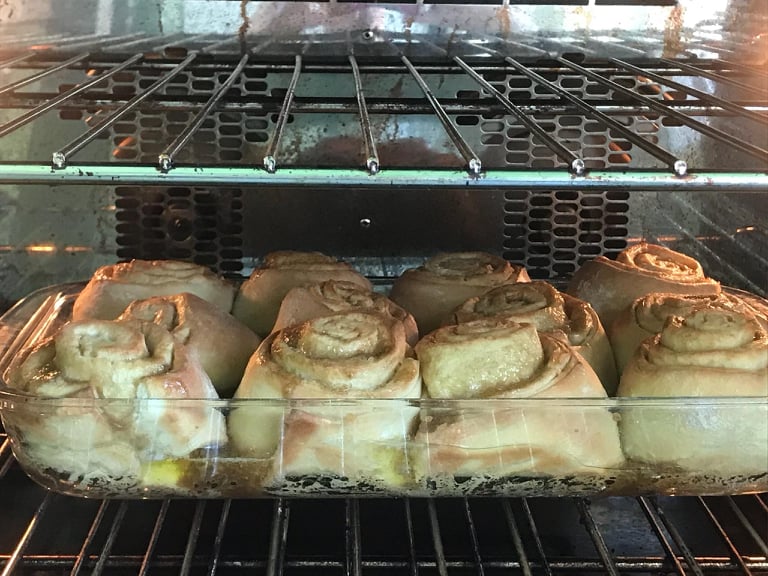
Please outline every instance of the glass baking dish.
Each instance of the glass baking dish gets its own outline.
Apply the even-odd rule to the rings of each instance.
[[[72,495],[91,497],[153,498],[172,496],[219,498],[279,496],[576,496],[664,494],[715,495],[768,491],[768,398],[570,399],[447,400],[251,400],[56,398],[30,396],[6,387],[6,374],[33,347],[68,321],[73,301],[82,284],[50,287],[29,296],[0,318],[0,414],[15,455],[26,473],[45,488]],[[217,441],[185,451],[173,428],[176,422],[194,422],[194,428]]]

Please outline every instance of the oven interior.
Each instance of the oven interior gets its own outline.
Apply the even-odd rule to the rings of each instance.
[[[721,282],[764,295],[768,284],[768,114],[768,12],[763,0],[621,0],[430,2],[286,2],[175,0],[76,0],[68,3],[4,1],[0,12],[0,311],[43,286],[87,279],[96,267],[123,258],[189,259],[230,277],[246,277],[269,250],[317,250],[346,259],[381,285],[440,250],[485,250],[526,266],[532,277],[565,282],[581,263],[598,255],[612,256],[642,239],[691,254]],[[768,499],[765,494],[705,498],[661,497],[574,499],[139,501],[80,500],[47,493],[22,475],[0,430],[0,567],[4,574],[584,574],[768,574]]]

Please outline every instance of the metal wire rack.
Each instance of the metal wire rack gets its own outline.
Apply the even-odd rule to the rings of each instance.
[[[746,276],[722,263],[712,242],[732,243],[733,262],[763,236],[759,206],[731,219],[715,207],[717,224],[681,233],[678,222],[702,207],[698,201],[667,193],[673,220],[657,225],[647,207],[656,193],[717,190],[731,194],[761,192],[768,187],[768,157],[764,135],[768,119],[768,77],[764,66],[717,58],[718,52],[707,52],[695,37],[684,56],[670,60],[658,49],[664,39],[627,35],[574,38],[459,36],[448,41],[429,35],[399,35],[360,30],[321,38],[300,37],[292,41],[259,37],[132,34],[116,38],[87,36],[59,39],[48,49],[31,49],[34,38],[5,38],[0,53],[7,83],[0,91],[0,184],[20,186],[20,197],[35,186],[64,185],[82,197],[101,185],[107,189],[96,209],[101,214],[114,204],[115,221],[100,219],[106,239],[114,236],[118,258],[189,258],[225,274],[247,273],[254,256],[289,245],[347,256],[342,238],[353,238],[369,257],[386,250],[400,258],[403,246],[425,254],[435,235],[489,250],[528,267],[536,278],[566,278],[588,257],[617,255],[632,238],[660,228],[660,237],[681,237],[674,247],[706,259],[727,283],[760,292],[761,268]],[[73,254],[85,243],[61,240],[71,234],[61,230],[47,244],[20,225],[22,240],[5,246],[9,251],[42,248]],[[472,227],[457,209],[471,189],[474,209],[485,214],[483,226]],[[443,205],[428,234],[419,218],[402,219]],[[393,276],[389,261],[370,274]],[[329,224],[320,228],[312,215],[322,213]],[[92,266],[85,251],[79,257],[84,270]],[[386,202],[370,202],[374,187]],[[306,208],[297,217],[293,202]],[[12,287],[20,298],[26,288]],[[251,233],[268,227],[271,234]]]
[[[169,38],[140,36],[116,41],[98,37],[69,39],[54,50],[16,49],[0,63],[16,79],[0,88],[3,109],[18,110],[0,125],[0,143],[54,110],[59,121],[47,132],[56,143],[46,157],[0,162],[0,181],[8,183],[182,185],[269,184],[277,186],[314,184],[364,186],[472,184],[530,189],[588,187],[654,190],[707,189],[752,190],[765,189],[768,149],[751,133],[768,125],[765,71],[758,67],[715,59],[675,60],[643,57],[639,40],[602,39],[602,54],[608,46],[616,56],[604,59],[596,47],[547,40],[525,43],[493,38],[456,40],[441,46],[429,38],[377,36],[369,30],[358,37],[287,42],[254,39],[238,53],[238,38]],[[393,116],[426,117],[433,125],[426,136],[446,142],[440,169],[419,167],[391,159],[382,136]],[[351,147],[338,153],[326,170],[306,151],[329,141],[312,141],[299,117],[313,115],[358,127]],[[713,158],[689,158],[691,140],[704,140],[703,148],[726,150],[716,165]],[[260,54],[266,44],[273,48],[268,56]],[[612,168],[644,169],[627,173]]]
[[[0,574],[245,574],[411,574],[631,574],[768,574],[768,499],[765,494],[732,497],[581,500],[517,499],[381,500],[133,501],[83,500],[54,495],[32,484],[15,464],[5,437],[0,435],[0,499],[3,515],[0,549]]]

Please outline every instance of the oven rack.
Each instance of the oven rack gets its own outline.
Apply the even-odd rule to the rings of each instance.
[[[614,498],[590,502],[582,499],[310,500],[201,501],[183,500],[135,501],[75,499],[46,492],[25,477],[11,455],[8,439],[0,434],[0,499],[4,510],[0,535],[0,574],[195,574],[346,574],[474,575],[511,574],[768,574],[768,497],[764,494],[733,497]],[[390,528],[383,536],[379,530],[383,522]]]
[[[425,186],[468,186],[531,189],[763,190],[768,186],[768,150],[759,135],[768,123],[768,79],[765,68],[718,59],[646,57],[639,48],[605,39],[603,45],[617,44],[616,57],[596,58],[597,50],[549,40],[538,45],[496,38],[455,40],[442,46],[427,37],[374,36],[372,43],[346,38],[347,56],[327,55],[328,46],[343,43],[334,39],[290,41],[262,57],[260,47],[276,41],[251,39],[243,55],[236,53],[237,37],[173,39],[143,36],[111,40],[99,37],[74,38],[50,50],[15,49],[3,56],[0,66],[18,78],[0,88],[0,105],[17,114],[0,125],[0,148],[24,127],[59,113],[49,131],[54,135],[67,119],[86,117],[82,127],[62,145],[46,151],[49,157],[0,161],[0,182],[22,184],[242,185]],[[455,161],[441,165],[389,165],[380,153],[383,144],[371,117],[429,116],[437,123]],[[288,160],[285,139],[294,137],[292,147],[307,147],[290,123],[303,114],[357,125],[357,158],[326,167],[302,164],[301,150]],[[489,158],[488,135],[473,136],[479,120],[490,118],[511,121],[532,139],[526,160]],[[686,132],[680,140],[700,139],[731,154],[737,161],[723,168],[713,159],[689,158],[687,145],[639,131],[640,119],[649,120],[659,130]],[[608,160],[591,160],[588,140],[570,135],[557,121],[582,116],[612,139]],[[214,132],[215,145],[233,146],[220,132],[235,129],[222,116],[261,119],[256,145],[241,136],[237,151],[197,154]],[[126,120],[144,112],[167,116],[183,114],[186,120],[148,145],[134,142],[152,130],[125,131]],[[372,76],[384,84],[407,80],[416,88],[404,96],[393,91],[374,95],[369,87]],[[452,93],[439,89],[445,78],[466,88]],[[326,93],[316,97],[310,89],[325,82]],[[280,79],[268,91],[264,77]],[[515,86],[530,86],[530,92],[519,92]]]

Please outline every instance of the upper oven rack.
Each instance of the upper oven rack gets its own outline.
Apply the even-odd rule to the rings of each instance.
[[[385,34],[367,30],[341,36],[286,41],[205,35],[158,37],[138,34],[112,39],[97,36],[69,38],[54,47],[33,46],[34,37],[5,40],[0,66],[12,80],[0,88],[0,150],[11,148],[17,135],[42,130],[56,135],[64,119],[86,118],[79,129],[30,157],[0,161],[0,182],[31,184],[231,185],[436,186],[484,186],[528,189],[597,188],[602,189],[759,191],[768,187],[768,147],[760,137],[768,123],[768,77],[764,67],[718,59],[648,57],[643,50],[652,39],[601,38],[603,50],[556,39],[454,38],[442,45],[429,36]],[[427,118],[435,125],[423,139],[444,141],[439,162],[388,162],[383,148],[399,140],[385,141],[373,118]],[[289,148],[322,146],[322,139],[305,145],[293,121],[302,115],[320,123],[346,123],[357,126],[353,148],[346,148],[328,165],[317,165]],[[189,152],[220,127],[222,115],[244,118],[258,117],[263,124],[256,143],[241,139],[241,156],[232,162],[226,156],[210,158]],[[487,135],[472,127],[473,119],[497,119],[532,136],[528,160],[503,161],[489,154]],[[134,135],[118,138],[124,121],[147,112],[158,115],[185,114],[186,122],[157,138],[152,155],[131,153],[129,142]],[[611,139],[612,151],[631,159],[622,165],[589,161],[590,142],[558,128],[560,119],[576,116],[599,126]],[[736,160],[722,165],[698,153],[694,146],[726,150]],[[663,142],[637,127],[642,118],[675,136]],[[409,81],[411,89],[398,93],[394,86]],[[279,86],[262,89],[268,76]],[[615,57],[597,57],[607,46]],[[461,89],[450,91],[441,88],[444,81]],[[324,87],[320,96],[312,92],[317,85]],[[517,86],[530,86],[530,92],[519,92]],[[135,140],[148,131],[136,130]]]

